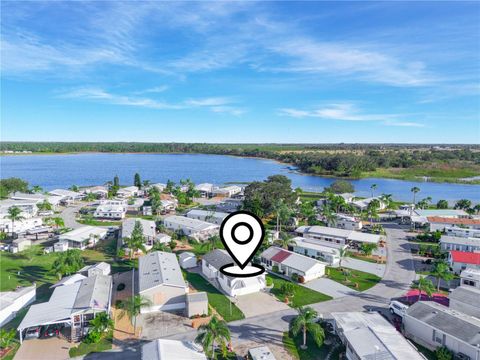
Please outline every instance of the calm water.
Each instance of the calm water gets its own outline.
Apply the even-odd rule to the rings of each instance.
[[[67,188],[74,184],[81,186],[102,184],[113,179],[114,175],[119,174],[121,184],[132,184],[134,172],[140,173],[142,178],[164,183],[169,179],[177,182],[181,179],[189,178],[196,183],[208,182],[220,185],[226,182],[246,182],[256,180],[264,180],[268,175],[281,174],[288,176],[292,181],[294,186],[310,191],[320,191],[334,180],[315,176],[303,175],[293,172],[287,165],[268,160],[215,155],[188,154],[68,154],[66,155],[34,155],[0,156],[0,178],[17,177],[27,180],[30,185],[39,185],[48,191],[57,188]],[[452,201],[463,198],[470,199],[476,203],[480,201],[480,185],[464,185],[440,183],[416,182],[372,178],[352,181],[359,196],[370,196],[370,186],[374,183],[378,185],[376,194],[385,193],[393,194],[395,199],[407,201],[413,199],[410,190],[414,185],[422,190],[417,196],[418,199],[429,196],[435,201],[442,199]]]

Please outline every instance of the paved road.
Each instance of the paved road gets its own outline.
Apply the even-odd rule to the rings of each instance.
[[[364,292],[338,298],[328,301],[311,305],[315,309],[324,317],[328,317],[330,313],[335,312],[372,310],[377,311],[385,311],[390,299],[403,295],[415,278],[414,266],[408,243],[405,239],[405,233],[398,225],[385,223],[384,226],[387,232],[387,249],[388,259],[383,279],[375,286]],[[255,345],[266,344],[272,347],[282,347],[282,338],[283,332],[288,330],[288,324],[296,313],[295,309],[288,309],[229,323],[233,344],[237,347],[247,344]],[[166,337],[171,339],[193,341],[197,333],[196,329],[183,333]],[[87,359],[116,359],[120,353],[101,353],[97,355],[90,355]],[[137,358],[138,352],[130,348],[124,358],[132,359]]]
[[[379,310],[385,309],[391,298],[400,297],[409,289],[411,283],[415,278],[414,266],[408,242],[405,238],[405,232],[396,224],[385,223],[384,226],[387,232],[387,263],[383,279],[375,286],[364,292],[358,293],[324,302],[310,305],[326,318],[332,312]],[[262,344],[269,343],[277,345],[282,343],[282,333],[288,330],[288,324],[296,312],[293,308],[286,310],[228,323],[231,331],[233,342],[253,341]],[[191,331],[186,333],[173,335],[167,338],[182,340],[193,340],[197,331]]]
[[[352,289],[342,284],[327,278],[323,277],[322,278],[318,278],[301,285],[308,288],[328,295],[335,299],[336,298],[344,297],[348,295],[352,295],[358,293],[358,291]]]
[[[78,212],[85,204],[80,204],[73,206],[67,207],[60,213],[60,217],[64,220],[65,227],[75,229],[84,226],[75,220]]]

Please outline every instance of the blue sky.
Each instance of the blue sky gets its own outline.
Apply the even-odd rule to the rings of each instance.
[[[365,142],[477,143],[480,139],[480,2],[114,2],[26,2],[2,1],[1,6],[1,77],[1,140],[62,141],[250,142],[291,142],[302,143]]]

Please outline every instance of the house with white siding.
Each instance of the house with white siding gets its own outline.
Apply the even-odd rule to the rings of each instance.
[[[473,219],[461,217],[462,218],[446,217],[430,216],[426,218],[429,224],[430,231],[436,231],[438,230],[443,232],[448,227],[461,227],[471,229],[480,230],[480,219]]]
[[[17,315],[18,311],[34,302],[36,299],[36,284],[26,287],[19,287],[12,291],[0,292],[0,326],[3,326],[11,320]]]
[[[95,218],[115,220],[119,220],[124,219],[127,211],[127,203],[123,200],[102,200],[99,205],[96,209],[93,215]]]
[[[22,200],[7,199],[3,200],[0,200],[0,218],[5,218],[8,214],[9,209],[12,207],[16,207],[20,208],[21,212],[21,216],[25,218],[30,218],[36,216],[38,212],[37,201],[33,200]]]
[[[121,237],[122,239],[126,238],[130,238],[137,222],[141,225],[142,229],[142,233],[145,239],[145,244],[147,249],[151,247],[156,239],[156,226],[155,222],[151,220],[147,220],[140,218],[128,218],[122,222],[121,233]]]
[[[295,231],[299,236],[307,238],[312,238],[324,241],[345,245],[360,245],[363,243],[369,243],[378,244],[385,239],[384,236],[380,235],[372,234],[349,230],[313,225],[315,226],[304,226],[298,227]]]
[[[116,196],[123,199],[127,199],[128,198],[137,196],[139,193],[139,188],[136,186],[130,186],[128,187],[120,188],[117,192]]]
[[[346,245],[329,242],[311,238],[296,237],[291,240],[292,244],[288,248],[296,253],[310,257],[332,265],[337,265],[340,261],[340,252],[343,248],[344,251],[348,246]]]
[[[461,272],[460,277],[460,285],[462,286],[475,288],[480,290],[480,270],[478,269],[471,268],[467,268]]]
[[[480,238],[468,237],[469,238],[464,237],[450,236],[443,235],[440,239],[440,244],[441,250],[445,251],[449,251],[456,250],[454,251],[473,252],[480,252]]]
[[[445,227],[444,231],[447,236],[452,236],[470,238],[468,237],[480,238],[480,229],[473,229],[455,226],[447,226],[449,227]]]
[[[195,219],[219,225],[221,225],[224,219],[229,215],[228,213],[212,211],[196,209],[193,209],[188,212],[185,216],[192,219]]]
[[[195,186],[195,190],[197,190],[202,198],[209,198],[213,196],[214,185],[209,183],[202,183]]]
[[[464,270],[468,268],[476,269],[480,269],[480,252],[466,252],[451,250],[453,251],[449,251],[448,258],[448,262],[450,266],[455,274],[460,274]]]
[[[220,272],[220,268],[225,265],[234,263],[234,261],[226,251],[221,249],[216,249],[202,256],[202,274],[212,282],[217,288],[230,296],[239,296],[254,293],[260,291],[266,287],[265,273],[252,277],[239,278],[227,276]]]
[[[403,316],[403,325],[405,336],[417,343],[431,350],[444,346],[455,354],[463,354],[467,356],[471,359],[480,359],[480,319],[465,314],[432,301],[418,301],[407,309]]]
[[[295,253],[275,246],[272,246],[262,252],[260,260],[265,267],[271,271],[277,269],[280,274],[290,277],[294,274],[297,274],[303,283],[324,276],[325,270],[327,264],[316,260],[312,258]]]
[[[68,244],[65,246],[69,249],[78,249],[83,250],[88,247],[92,247],[99,241],[105,238],[107,233],[107,229],[99,227],[91,226],[84,226],[62,234],[59,237],[59,243]]]
[[[196,240],[202,241],[207,239],[215,235],[218,235],[219,230],[219,226],[215,224],[195,219],[188,218],[183,216],[172,215],[165,217],[163,221],[166,228],[172,231],[179,232],[183,234]]]
[[[228,198],[239,194],[242,192],[242,188],[240,186],[234,185],[230,185],[232,186],[228,186],[214,189],[213,192],[214,196]]]

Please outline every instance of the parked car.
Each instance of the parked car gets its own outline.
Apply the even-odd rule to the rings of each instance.
[[[404,313],[405,313],[408,308],[408,306],[398,301],[393,300],[393,301],[390,302],[389,309],[392,315],[394,314],[399,316],[403,318]]]
[[[33,328],[28,328],[27,330],[24,338],[27,339],[32,339],[39,338],[40,336],[40,327],[31,327]]]
[[[45,326],[42,330],[42,334],[40,335],[44,338],[47,338],[60,335],[59,334],[60,329],[60,325],[56,325],[51,325]]]

